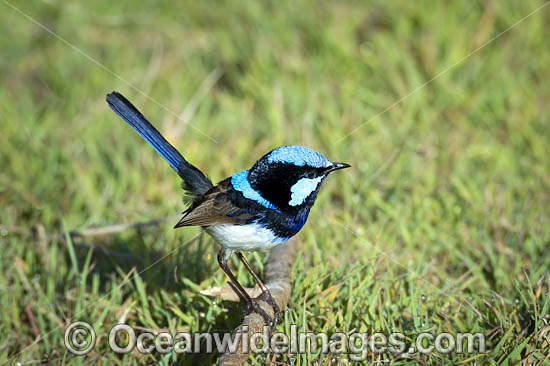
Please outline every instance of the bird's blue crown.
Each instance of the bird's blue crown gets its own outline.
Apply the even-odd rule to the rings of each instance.
[[[300,146],[285,146],[274,149],[265,156],[269,163],[284,163],[302,167],[306,166],[314,168],[325,168],[330,166],[333,164],[320,153],[306,147]]]

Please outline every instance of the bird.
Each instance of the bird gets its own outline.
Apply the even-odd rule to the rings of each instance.
[[[340,169],[349,168],[349,164],[331,161],[319,152],[304,146],[281,146],[270,151],[257,160],[250,169],[238,172],[214,185],[204,173],[185,159],[175,147],[171,145],[131,102],[118,92],[114,91],[106,95],[106,100],[110,108],[129,125],[165,159],[182,180],[182,187],[189,199],[189,205],[174,228],[193,226],[202,227],[221,247],[217,256],[220,267],[230,279],[230,285],[239,297],[247,302],[249,310],[257,313],[262,316],[267,324],[276,325],[280,317],[280,310],[269,290],[255,273],[241,252],[265,251],[286,242],[300,231],[306,222],[324,179],[331,173]],[[228,260],[232,254],[236,255],[250,273],[262,291],[258,298],[252,298],[237,280],[228,265]],[[273,319],[258,304],[258,300],[265,300],[273,309]]]

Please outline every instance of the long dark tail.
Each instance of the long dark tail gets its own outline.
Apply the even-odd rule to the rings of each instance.
[[[183,157],[151,124],[139,111],[136,107],[131,104],[124,96],[114,91],[106,96],[106,100],[112,110],[122,118],[126,122],[144,139],[165,159],[184,181],[184,188],[196,196],[201,196],[213,186],[212,182],[198,169],[187,161]]]

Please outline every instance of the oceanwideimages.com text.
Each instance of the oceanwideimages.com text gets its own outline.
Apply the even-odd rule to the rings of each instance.
[[[336,355],[346,354],[353,360],[365,360],[369,354],[382,354],[405,355],[438,353],[443,354],[455,353],[474,354],[485,352],[485,336],[480,333],[444,333],[434,334],[425,332],[412,337],[399,332],[389,334],[360,332],[352,333],[333,332],[329,333],[302,332],[296,324],[290,325],[288,333],[271,332],[268,326],[260,333],[249,334],[246,325],[238,333],[196,333],[180,332],[173,334],[166,332],[148,332],[134,329],[129,324],[118,324],[110,330],[108,337],[102,337],[108,340],[110,349],[120,355],[136,351],[143,354],[158,353],[230,353],[243,352],[260,354],[277,353],[294,354],[317,353]],[[65,333],[65,347],[74,354],[81,355],[89,353],[94,349],[97,339],[94,328],[86,322],[74,322],[67,327]]]

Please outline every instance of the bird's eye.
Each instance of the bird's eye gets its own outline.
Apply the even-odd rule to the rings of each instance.
[[[316,177],[317,176],[316,172],[312,170],[309,170],[305,172],[305,176],[306,178],[310,178],[311,179]]]

